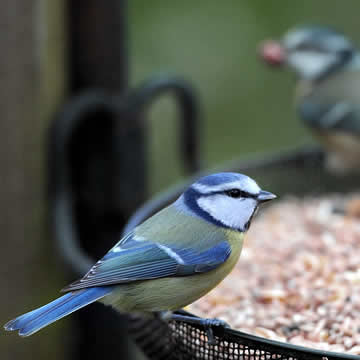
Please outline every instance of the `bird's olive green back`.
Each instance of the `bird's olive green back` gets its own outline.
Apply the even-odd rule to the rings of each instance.
[[[182,243],[182,247],[189,247],[195,250],[200,251],[213,247],[223,241],[229,241],[229,239],[242,239],[240,232],[231,230],[214,225],[207,221],[197,217],[178,210],[175,205],[170,205],[146,221],[135,229],[135,237],[144,238],[149,241],[154,241],[161,244],[169,245]]]

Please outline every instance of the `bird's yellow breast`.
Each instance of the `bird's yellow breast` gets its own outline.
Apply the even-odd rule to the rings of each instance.
[[[215,287],[231,272],[238,260],[242,249],[244,234],[237,231],[229,230],[225,230],[227,239],[232,249],[229,258],[221,265],[215,269],[205,273],[181,277],[170,277],[144,281],[121,285],[116,292],[108,297],[104,298],[104,303],[109,304],[115,307],[120,311],[129,312],[146,312],[170,310],[177,310],[182,308],[193,302],[203,296]]]

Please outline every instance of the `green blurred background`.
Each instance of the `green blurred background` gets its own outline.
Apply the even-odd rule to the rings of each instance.
[[[203,124],[200,139],[206,164],[212,166],[235,157],[273,151],[306,143],[311,143],[312,139],[297,120],[292,107],[293,100],[294,79],[292,74],[267,67],[257,58],[257,46],[263,39],[279,37],[286,29],[296,24],[306,23],[332,25],[343,31],[360,45],[359,24],[358,17],[360,6],[359,0],[306,0],[298,1],[276,0],[272,1],[258,0],[198,1],[134,0],[129,2],[128,15],[130,72],[131,85],[135,86],[153,74],[166,72],[182,76],[191,82],[198,92],[202,107]],[[0,322],[4,323],[16,315],[55,297],[64,284],[63,276],[54,264],[54,253],[50,243],[37,244],[36,253],[29,255],[26,249],[28,237],[24,228],[23,247],[11,248],[12,238],[3,230],[2,239],[3,264],[0,270],[4,285],[1,300]],[[171,101],[165,97],[151,108],[150,146],[149,153],[151,184],[151,192],[155,193],[169,185],[183,175],[177,152],[176,111]],[[18,22],[10,22],[6,28],[21,32],[32,29],[36,35],[44,27],[50,27],[55,23],[55,36],[40,36],[40,51],[45,42],[48,50],[46,61],[40,65],[37,71],[47,73],[44,83],[35,84],[45,99],[54,84],[63,82],[56,63],[62,55],[58,48],[53,49],[56,41],[63,41],[63,23],[59,24],[59,14],[63,9],[61,1],[54,1],[54,6],[37,1],[25,3],[24,11],[34,11],[36,23],[31,23],[29,28],[23,28],[20,16]],[[22,339],[14,334],[0,334],[1,359],[18,359],[28,357],[32,359],[63,359],[63,336],[68,325],[66,319],[28,339]],[[0,73],[13,87],[0,86],[2,96],[24,86],[21,78],[12,81],[12,71],[7,64],[0,63]],[[50,118],[50,107],[47,103],[39,108],[39,116],[35,116],[38,127],[46,127]],[[3,51],[9,46],[25,46],[25,44],[14,42],[4,30],[0,35]],[[25,174],[23,182],[27,184],[44,184],[43,174],[40,168],[29,182]],[[4,1],[0,6],[4,19],[10,8],[16,12],[16,2]],[[36,220],[31,231],[42,233],[43,220]],[[7,111],[20,118],[24,98],[19,98],[19,115],[14,114],[13,108]],[[1,130],[4,138],[11,138],[11,131],[5,125]],[[4,119],[4,109],[7,105],[3,99],[0,105],[0,116]],[[24,64],[36,61],[25,54]],[[43,201],[44,185],[39,190],[39,198]],[[9,191],[3,184],[2,189],[4,197]],[[66,85],[62,83],[60,93],[65,92]],[[26,133],[29,127],[28,123],[21,131]],[[42,167],[38,164],[32,164],[32,169]],[[35,207],[29,202],[29,212]],[[37,12],[42,7],[46,8],[42,13]],[[32,269],[23,265],[34,264]],[[13,166],[21,166],[21,160]],[[7,158],[3,151],[3,162]],[[7,212],[4,206],[0,211]],[[38,144],[43,145],[43,138]]]
[[[152,73],[167,71],[182,75],[198,89],[203,110],[203,127],[201,140],[207,164],[213,165],[230,158],[255,152],[266,152],[312,140],[297,119],[293,109],[294,75],[279,69],[271,69],[259,60],[256,53],[257,46],[263,39],[280,37],[286,29],[297,24],[321,24],[335,26],[353,38],[356,43],[360,43],[359,25],[356,14],[360,7],[360,3],[355,0],[339,1],[288,1],[284,0],[268,1],[258,0],[224,1],[175,1],[156,0],[149,3],[135,0],[129,3],[131,83],[136,84]],[[151,158],[153,182],[152,189],[159,190],[174,180],[182,172],[177,166],[176,150],[173,141],[176,136],[174,126],[174,111],[169,101],[163,100],[152,111],[152,153]],[[170,162],[175,165],[163,167]]]

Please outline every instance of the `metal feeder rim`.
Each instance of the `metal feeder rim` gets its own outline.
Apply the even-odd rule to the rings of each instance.
[[[323,357],[334,359],[342,360],[346,359],[351,360],[359,360],[360,356],[350,354],[314,349],[302,346],[265,338],[229,328],[222,328],[214,327],[213,330],[214,335],[224,339],[225,334],[228,339],[234,340],[234,342],[239,342],[239,338],[243,339],[244,344],[248,345],[252,345],[257,348],[268,352],[270,347],[274,350],[279,349],[279,352],[287,351],[289,355],[297,357],[301,351],[302,355],[306,354],[310,356]],[[176,313],[197,318],[199,317],[191,313],[184,310],[181,310],[176,312]],[[191,323],[191,326],[200,330],[204,330],[201,325]],[[181,322],[187,323],[187,321],[183,321]]]

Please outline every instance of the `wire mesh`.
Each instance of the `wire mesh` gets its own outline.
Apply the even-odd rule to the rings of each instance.
[[[149,358],[155,360],[189,360],[193,359],[202,360],[215,360],[219,359],[238,360],[273,360],[351,360],[360,359],[359,356],[317,350],[271,340],[255,336],[230,329],[218,328],[214,328],[214,334],[217,341],[216,345],[209,344],[205,330],[199,325],[190,324],[185,322],[172,321],[168,324],[156,318],[145,318],[132,315],[130,319],[131,332],[138,345]]]

